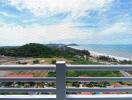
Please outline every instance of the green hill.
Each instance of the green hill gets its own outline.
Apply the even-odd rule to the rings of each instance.
[[[72,57],[76,55],[82,56],[84,55],[88,55],[89,57],[90,53],[88,51],[84,50],[78,50],[65,46],[59,47],[58,49],[58,46],[54,47],[50,47],[46,45],[34,43],[29,43],[31,44],[27,44],[22,46],[15,47],[5,48],[4,47],[0,48],[0,55],[10,56],[17,57]]]

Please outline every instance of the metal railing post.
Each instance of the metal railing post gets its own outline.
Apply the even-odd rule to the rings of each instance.
[[[57,100],[65,100],[66,96],[66,84],[65,86],[66,82],[65,84],[66,80],[66,74],[65,76],[66,72],[66,65],[64,61],[60,61],[56,62],[56,94]]]

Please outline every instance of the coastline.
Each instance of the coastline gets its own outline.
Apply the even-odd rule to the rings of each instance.
[[[118,56],[113,56],[113,55],[110,55],[105,53],[99,53],[99,52],[95,52],[95,51],[88,50],[90,53],[91,56],[93,56],[93,57],[105,56],[105,57],[110,57],[110,58],[113,58],[119,61],[124,61],[124,60],[127,60],[127,61],[132,61],[132,59],[129,58],[125,58],[125,57],[118,57]],[[84,50],[85,49],[79,48],[79,46],[68,46],[68,47],[71,47],[71,48],[78,49],[78,50]],[[87,49],[86,49],[87,50]]]
[[[92,56],[97,57],[101,56],[105,56],[108,57],[113,58],[119,61],[127,60],[128,61],[132,61],[132,59],[122,57],[112,56],[114,55],[109,55],[104,53],[100,53],[92,51],[89,51],[91,55]]]

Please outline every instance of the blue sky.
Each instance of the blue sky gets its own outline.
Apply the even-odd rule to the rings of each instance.
[[[91,44],[131,44],[132,38],[132,0],[0,0],[0,44],[1,46],[6,45],[21,45],[27,43],[35,42],[36,43],[68,43]]]

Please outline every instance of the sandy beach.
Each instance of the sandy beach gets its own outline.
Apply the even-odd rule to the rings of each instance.
[[[112,58],[114,58],[119,61],[127,60],[128,61],[132,61],[132,59],[121,57],[114,56],[105,54],[106,53],[98,53],[93,51],[89,51],[91,55],[92,56],[97,57],[102,56],[106,56]]]
[[[132,61],[132,59],[124,57],[114,56],[109,54],[96,52],[88,49],[85,49],[89,51],[91,56],[95,57],[104,56],[116,59],[118,61],[124,61],[122,60]],[[79,46],[69,46],[69,47],[80,50],[84,50],[84,48],[82,48]]]

